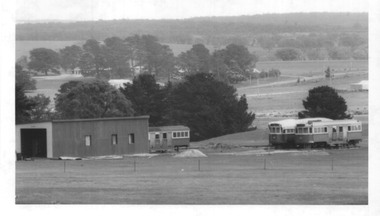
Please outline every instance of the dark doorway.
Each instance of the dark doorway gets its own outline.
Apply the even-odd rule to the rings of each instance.
[[[23,158],[38,157],[47,157],[47,146],[46,129],[21,129],[21,154]]]

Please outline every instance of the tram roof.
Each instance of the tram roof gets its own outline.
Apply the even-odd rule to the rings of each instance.
[[[338,125],[348,125],[361,123],[361,122],[355,119],[346,119],[344,120],[336,120],[329,122],[313,122],[313,126],[321,126]]]
[[[312,121],[320,121],[324,122],[329,121],[333,121],[333,120],[326,118],[305,118],[303,119],[288,119],[272,122],[268,123],[268,126],[273,124],[277,124],[283,128],[285,129],[288,128],[295,128],[297,124],[304,124],[308,123]]]

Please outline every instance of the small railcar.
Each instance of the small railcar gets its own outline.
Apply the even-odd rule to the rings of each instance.
[[[297,145],[295,141],[296,137],[295,138],[296,128],[297,124],[304,124],[310,122],[316,122],[333,121],[333,120],[325,118],[307,118],[303,119],[287,119],[274,122],[270,122],[268,125],[269,129],[269,145],[276,148],[292,148],[297,147]]]
[[[180,147],[184,147],[188,148],[190,144],[190,128],[183,126],[180,125],[176,126],[169,126],[153,127],[149,127],[149,152],[163,152],[175,150],[178,151]]]
[[[356,147],[362,140],[362,124],[359,120],[350,119],[348,120],[336,120],[328,122],[312,122],[297,124],[296,129],[296,144],[304,147],[305,148],[322,148],[331,147],[335,148],[346,147]]]

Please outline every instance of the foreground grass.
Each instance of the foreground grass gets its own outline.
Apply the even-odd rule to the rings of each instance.
[[[368,154],[367,147],[355,150],[331,150],[328,155],[294,155],[289,153],[275,154],[264,156],[237,156],[215,155],[208,151],[209,157],[200,159],[192,158],[174,158],[170,156],[158,156],[150,158],[125,158],[121,160],[64,161],[39,160],[30,162],[20,161],[16,163],[16,203],[23,204],[43,203],[48,204],[196,204],[320,204],[328,205],[333,204],[368,204]],[[136,159],[136,171],[134,171],[134,163]],[[66,163],[66,169],[64,173],[64,163]]]

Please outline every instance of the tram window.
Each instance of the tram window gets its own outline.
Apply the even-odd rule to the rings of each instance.
[[[308,132],[307,128],[303,128],[303,133],[308,133]]]
[[[343,127],[339,127],[339,132],[343,132]]]
[[[185,132],[185,137],[186,137],[190,136],[188,135],[188,131]]]
[[[348,126],[348,131],[351,131],[351,126]]]
[[[324,132],[328,133],[327,132],[327,127],[325,127],[324,130]]]
[[[336,133],[336,128],[335,127],[332,128],[334,133],[335,131]]]
[[[276,133],[280,133],[280,128],[276,128]]]
[[[359,125],[358,128],[358,130],[361,130],[361,125]]]

